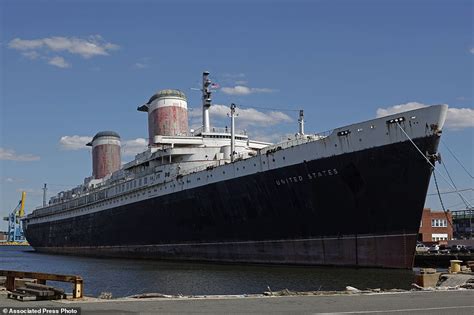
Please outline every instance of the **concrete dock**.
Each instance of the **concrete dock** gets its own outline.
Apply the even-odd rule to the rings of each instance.
[[[474,314],[474,290],[457,290],[455,291],[423,291],[419,292],[411,291],[391,293],[349,294],[340,294],[309,296],[252,296],[248,297],[240,296],[227,296],[191,298],[177,298],[125,299],[103,300],[87,298],[80,300],[39,301],[23,302],[7,299],[5,291],[0,292],[0,312],[7,314],[4,310],[13,307],[28,307],[35,308],[62,307],[66,308],[77,307],[81,308],[81,314],[160,314],[165,313],[188,314],[263,314],[287,313],[336,314],[451,314]]]

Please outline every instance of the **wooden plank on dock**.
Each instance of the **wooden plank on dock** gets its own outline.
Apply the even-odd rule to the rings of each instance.
[[[12,292],[15,291],[15,278],[31,278],[36,279],[39,284],[45,285],[47,280],[50,281],[68,282],[74,284],[73,294],[73,298],[83,298],[83,281],[82,277],[74,275],[65,275],[44,273],[30,272],[17,271],[7,270],[0,270],[0,276],[6,276],[6,289]]]
[[[73,283],[79,280],[82,280],[82,277],[74,275],[68,275],[52,274],[46,273],[26,272],[18,271],[4,270],[0,270],[0,276],[4,276],[8,277],[9,275],[18,278],[30,278],[42,280],[46,280],[64,282],[69,282]]]

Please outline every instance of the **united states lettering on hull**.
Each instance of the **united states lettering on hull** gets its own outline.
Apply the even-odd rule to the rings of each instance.
[[[326,135],[297,135],[291,140],[274,145],[249,140],[245,134],[236,134],[235,153],[228,150],[231,134],[225,131],[205,132],[208,119],[203,119],[203,131],[181,136],[156,135],[154,146],[117,171],[100,180],[91,179],[85,192],[73,191],[64,193],[68,198],[56,196],[48,206],[37,210],[26,219],[26,234],[29,242],[39,251],[83,255],[189,260],[316,265],[333,265],[402,268],[412,268],[418,228],[432,169],[427,160],[434,159],[447,109],[443,104],[339,128]],[[426,158],[420,154],[415,145],[426,154]],[[230,154],[237,156],[231,163]],[[208,83],[206,75],[203,87]],[[210,104],[207,98],[203,105]]]

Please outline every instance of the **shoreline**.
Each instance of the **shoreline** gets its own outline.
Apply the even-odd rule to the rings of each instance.
[[[149,314],[168,313],[191,314],[199,313],[214,314],[222,314],[237,313],[242,314],[255,313],[264,314],[287,313],[323,313],[336,314],[391,313],[396,314],[403,313],[426,312],[430,314],[444,314],[448,312],[458,314],[471,314],[474,310],[474,290],[450,290],[446,291],[417,291],[385,292],[303,295],[266,296],[262,294],[245,296],[239,295],[218,295],[169,298],[158,297],[146,299],[134,299],[130,298],[110,299],[85,298],[80,300],[33,301],[23,302],[6,299],[6,291],[0,291],[0,304],[8,314],[9,309],[52,309],[75,310],[82,314]]]

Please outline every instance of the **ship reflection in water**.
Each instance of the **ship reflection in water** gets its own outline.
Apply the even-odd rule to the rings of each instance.
[[[30,247],[18,246],[0,246],[0,269],[81,275],[85,282],[85,295],[97,297],[101,292],[111,292],[114,298],[143,293],[157,292],[167,294],[200,295],[223,294],[248,294],[263,293],[269,286],[273,292],[287,288],[293,291],[342,290],[349,285],[360,289],[373,288],[389,289],[394,288],[409,289],[415,275],[411,270],[323,267],[296,267],[257,265],[234,265],[173,262],[142,260],[92,258],[44,254],[36,252]],[[58,283],[53,283],[56,285],[70,291],[71,287]]]

